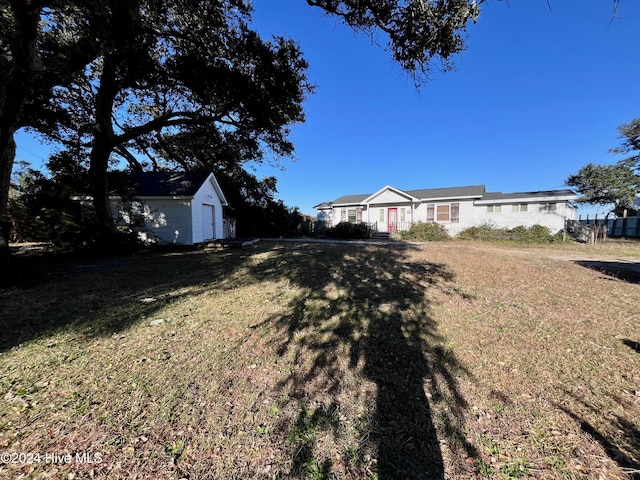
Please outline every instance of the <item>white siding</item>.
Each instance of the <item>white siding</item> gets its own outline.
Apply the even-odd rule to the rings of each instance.
[[[395,204],[406,203],[409,199],[405,196],[401,195],[397,193],[392,190],[385,190],[375,197],[369,201],[369,205],[380,204]]]
[[[319,209],[318,212],[317,217],[318,221],[326,222],[330,224],[331,224],[333,216],[332,215],[333,209],[324,208],[323,209]]]
[[[543,197],[518,195],[514,199],[502,197],[491,203],[501,207],[500,212],[487,212],[488,200],[482,200],[478,197],[474,198],[423,199],[419,203],[411,204],[411,197],[405,196],[388,187],[369,197],[368,203],[361,205],[337,205],[327,212],[326,218],[331,219],[334,226],[343,220],[343,210],[353,209],[363,205],[362,221],[376,223],[378,231],[388,231],[389,208],[397,208],[400,228],[407,228],[410,223],[434,221],[445,226],[450,235],[454,236],[469,227],[487,224],[500,228],[513,228],[521,225],[527,227],[537,224],[546,226],[553,234],[563,229],[567,219],[575,219],[576,211],[567,202],[572,196],[563,191],[561,196],[557,196],[550,192]],[[438,220],[438,206],[449,206],[449,220]],[[458,221],[451,221],[452,204],[458,204]],[[527,211],[512,211],[513,203],[527,205]],[[555,210],[543,209],[539,206],[547,202],[555,203]],[[433,205],[434,215],[433,220],[428,219],[428,205]],[[404,207],[406,216],[403,221],[401,212]],[[349,218],[345,212],[344,221]],[[324,210],[319,210],[319,218]]]
[[[215,238],[215,206],[211,205],[204,204],[202,207],[202,222],[203,240],[211,240]]]
[[[157,236],[159,244],[191,245],[193,242],[191,223],[191,202],[188,200],[181,200],[163,199],[161,200],[148,200],[144,201],[144,208],[145,228],[151,231],[153,235]]]
[[[509,204],[503,203],[493,205],[500,205],[500,212],[488,212],[487,205],[476,205],[476,225],[488,224],[500,228],[513,228],[517,226],[522,226],[529,227],[538,224],[547,227],[554,234],[564,229],[566,219],[575,219],[575,209],[570,207],[564,202],[557,202],[555,211],[545,211],[540,209],[541,203],[524,203],[527,207],[527,211],[512,211],[512,205],[519,205],[524,204],[513,202]]]
[[[419,205],[415,212],[413,220],[416,221],[427,222],[427,204],[434,204],[434,211],[437,211],[437,205],[450,205],[453,203],[459,203],[459,217],[458,222],[444,221],[435,221],[446,227],[450,235],[454,236],[462,230],[472,226],[475,224],[475,208],[472,200],[454,200],[438,201],[425,201]]]
[[[205,238],[205,233],[203,229],[203,220],[202,215],[203,209],[203,205],[212,205],[214,214],[213,233],[215,239],[219,239],[223,237],[224,230],[223,226],[222,209],[222,203],[213,186],[209,181],[206,181],[196,193],[193,198],[192,219],[192,235],[193,243],[198,243],[211,239]]]

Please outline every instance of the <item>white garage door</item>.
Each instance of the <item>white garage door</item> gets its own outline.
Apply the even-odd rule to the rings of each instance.
[[[210,205],[203,205],[202,217],[203,227],[203,240],[211,240],[215,238],[215,230],[214,226],[215,216],[214,206]]]

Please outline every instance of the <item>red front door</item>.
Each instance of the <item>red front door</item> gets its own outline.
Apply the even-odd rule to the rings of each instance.
[[[387,223],[389,232],[394,232],[398,230],[398,215],[397,208],[389,208],[388,211],[388,221]]]

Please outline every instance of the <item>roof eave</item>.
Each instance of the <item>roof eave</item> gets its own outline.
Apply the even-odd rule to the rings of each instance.
[[[382,188],[368,197],[363,200],[361,204],[369,204],[376,197],[382,193],[386,190],[390,190],[402,196],[407,197],[407,201],[415,202],[419,202],[421,200],[416,197],[406,192],[392,186],[388,185]]]
[[[578,196],[574,195],[563,195],[561,196],[528,197],[516,197],[496,199],[488,199],[486,200],[482,199],[475,202],[476,205],[505,204],[522,203],[556,202],[569,201],[574,201],[578,199]]]
[[[439,197],[434,197],[420,198],[419,201],[424,202],[432,201],[453,200],[470,200],[478,198],[482,198],[482,196],[480,195],[473,195],[469,196],[461,196]]]

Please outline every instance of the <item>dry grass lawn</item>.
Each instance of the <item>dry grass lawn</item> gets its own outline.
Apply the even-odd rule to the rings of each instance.
[[[273,479],[468,479],[472,478],[607,479],[639,478],[640,470],[640,276],[633,273],[640,261],[639,244],[530,246],[502,246],[458,241],[415,246],[278,243],[261,243],[239,250],[198,250],[142,254],[127,258],[44,263],[34,284],[0,290],[0,430],[0,478]]]

